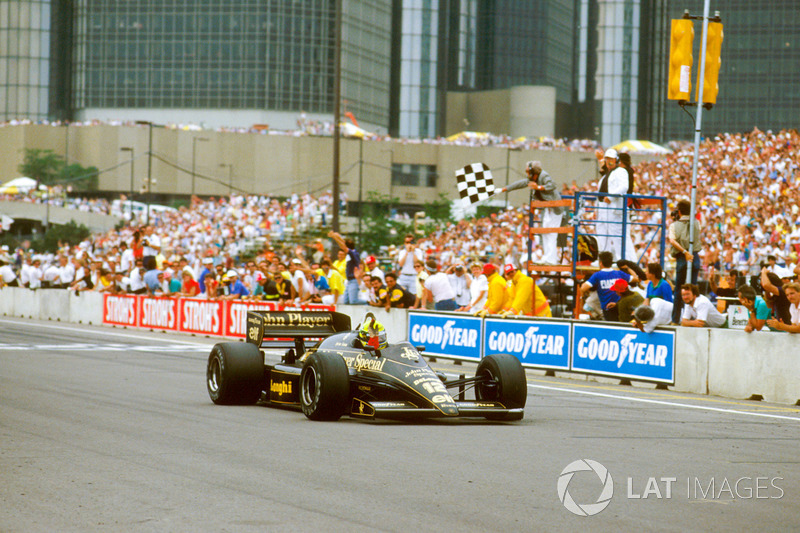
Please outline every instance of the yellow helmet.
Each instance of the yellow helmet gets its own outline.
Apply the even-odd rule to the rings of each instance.
[[[376,349],[385,349],[388,345],[387,334],[385,329],[381,323],[377,321],[372,313],[368,313],[361,327],[358,332],[358,337],[365,346],[371,346]]]

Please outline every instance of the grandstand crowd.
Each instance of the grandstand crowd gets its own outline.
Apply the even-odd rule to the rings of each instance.
[[[478,132],[467,132],[446,138],[394,138],[387,134],[371,133],[357,127],[354,122],[341,124],[349,127],[341,128],[340,134],[344,136],[357,136],[366,140],[379,141],[390,141],[408,144],[446,144],[462,146],[501,146],[516,149],[570,151],[595,151],[598,146],[595,140],[579,139],[570,140],[545,136],[536,138],[513,138],[509,136]],[[246,128],[224,127],[209,129],[196,124],[169,123],[163,126],[167,129],[186,131],[210,131],[265,135],[302,136],[333,136],[335,127],[332,122],[309,119],[303,112],[298,118],[296,128],[287,130],[275,129],[265,125],[256,125]],[[40,120],[35,122],[25,119],[0,122],[0,127],[9,127],[32,124],[52,126],[89,127],[103,125],[137,127],[148,127],[133,121],[122,121],[116,120],[106,121],[94,120],[82,122],[78,121],[69,122]]]
[[[64,246],[56,253],[43,253],[21,247],[0,252],[0,284],[73,290],[212,298],[270,299],[282,304],[325,303],[362,303],[385,307],[435,307],[439,301],[453,299],[456,309],[467,312],[513,313],[549,315],[551,309],[513,306],[517,295],[540,295],[539,286],[521,279],[527,258],[528,206],[513,206],[487,217],[462,220],[441,226],[429,236],[399,235],[376,250],[360,250],[351,239],[337,235],[295,243],[298,227],[328,227],[333,199],[329,192],[316,197],[304,192],[285,198],[246,196],[193,201],[190,207],[151,213],[149,226],[135,224],[93,236],[75,246]],[[776,132],[755,130],[742,134],[722,134],[705,139],[700,146],[696,214],[700,227],[700,276],[712,289],[726,288],[732,271],[741,279],[761,279],[765,267],[789,287],[796,277],[800,247],[800,136],[795,130]],[[683,144],[666,157],[635,165],[635,194],[667,197],[671,211],[690,196],[694,147]],[[639,292],[646,304],[653,303],[651,289],[674,278],[675,258],[667,244],[664,270],[652,275],[648,265],[661,262],[659,246],[652,244],[652,227],[633,225],[632,236],[640,263],[622,267],[631,273],[620,293]],[[65,199],[67,207],[113,214],[113,205],[103,200]],[[579,188],[565,176],[552,176],[562,187],[562,194],[598,190],[596,181]],[[552,141],[552,149],[595,149],[594,143]],[[633,220],[668,224],[655,212],[634,213]],[[542,250],[535,241],[531,261],[541,262]],[[440,283],[447,278],[452,292]],[[499,138],[484,142],[510,142]]]

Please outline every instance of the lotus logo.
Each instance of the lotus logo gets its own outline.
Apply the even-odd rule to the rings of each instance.
[[[558,480],[557,487],[558,496],[565,508],[574,514],[581,516],[593,516],[603,511],[609,504],[613,496],[613,481],[611,476],[607,469],[601,464],[590,459],[582,459],[570,463],[562,472]],[[569,485],[575,473],[583,471],[593,471],[598,477],[603,486],[602,490],[595,503],[580,504],[576,503],[568,491]]]

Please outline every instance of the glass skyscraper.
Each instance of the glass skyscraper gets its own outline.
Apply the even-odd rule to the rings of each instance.
[[[237,126],[265,121],[279,129],[295,126],[301,111],[315,120],[330,120],[333,109],[334,0],[0,0],[0,121],[14,118],[83,120],[93,118],[173,122],[188,121]],[[675,102],[665,99],[670,19],[681,17],[685,8],[701,16],[703,0],[344,0],[342,22],[342,111],[351,112],[364,126],[411,138],[443,135],[448,93],[507,89],[520,85],[546,85],[556,89],[556,136],[591,137],[609,145],[631,137],[661,141],[693,138],[693,124]],[[710,16],[719,8],[725,35],[717,105],[703,115],[703,134],[797,127],[800,113],[800,12],[796,0],[778,0],[759,4],[744,0],[712,1]],[[695,21],[694,86],[699,65],[700,21]]]
[[[0,120],[14,118],[25,118],[34,120],[45,119],[49,116],[50,59],[51,37],[51,8],[50,1],[16,0],[18,1],[0,1]]]
[[[330,114],[333,110],[335,3],[330,0],[78,0],[76,9],[74,106],[76,110],[107,109],[123,114],[125,109],[163,109],[274,110]],[[367,123],[386,124],[388,120],[388,75],[390,43],[390,0],[360,0],[344,2],[342,37],[342,95],[348,111]]]
[[[712,2],[709,17],[719,10],[724,32],[721,55],[721,66],[718,80],[719,88],[716,105],[709,111],[704,110],[702,117],[702,133],[709,136],[721,132],[749,132],[754,128],[778,130],[788,128],[797,128],[800,123],[800,6],[796,0],[777,0],[763,4],[740,0],[729,0],[725,2]],[[699,0],[681,1],[669,0],[664,7],[656,6],[651,8],[656,17],[663,17],[664,21],[659,27],[660,36],[653,37],[664,43],[664,54],[659,65],[662,71],[653,74],[650,92],[644,94],[643,110],[650,113],[652,128],[641,133],[662,142],[675,139],[693,139],[694,124],[674,101],[666,101],[666,76],[669,47],[669,19],[682,17],[684,9],[689,9],[692,16],[703,15],[703,2]],[[700,63],[701,21],[695,19],[694,60],[692,79],[692,96],[696,91],[697,77]],[[659,0],[647,0],[653,4],[659,4]],[[663,117],[663,122],[659,123],[658,116]]]

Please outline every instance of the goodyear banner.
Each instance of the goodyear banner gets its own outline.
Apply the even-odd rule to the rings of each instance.
[[[483,354],[505,353],[513,355],[519,359],[523,365],[528,366],[559,370],[569,370],[570,332],[571,327],[569,323],[505,319],[485,319],[483,342]]]
[[[675,333],[671,331],[655,331],[651,333],[645,333],[631,327],[622,327],[587,325],[575,323],[573,327],[571,370],[608,376],[674,384],[675,363],[674,354]]]
[[[481,356],[481,347],[482,319],[465,314],[435,314],[408,312],[408,338],[410,343],[416,346],[422,345],[426,347],[424,355],[441,356],[454,359],[479,360]]]

